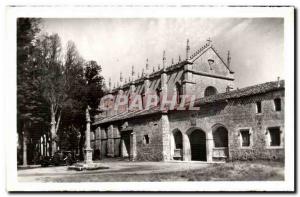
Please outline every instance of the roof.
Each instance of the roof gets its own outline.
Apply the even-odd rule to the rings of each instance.
[[[154,78],[160,76],[162,72],[171,72],[180,68],[187,64],[192,64],[197,58],[205,53],[208,49],[212,49],[220,59],[225,66],[229,71],[230,73],[234,73],[231,69],[230,67],[224,60],[213,45],[212,46],[211,42],[207,42],[204,44],[197,50],[188,57],[188,59],[183,59],[176,63],[168,65],[167,64],[165,68],[162,68],[149,74],[147,77],[152,78]],[[113,88],[112,92],[117,92],[120,88],[122,89],[130,86],[131,83],[136,84],[141,83],[143,82],[146,75],[141,74],[143,75],[133,81],[129,81],[120,87]]]
[[[251,86],[227,92],[214,95],[206,97],[200,98],[195,101],[195,105],[200,105],[202,104],[215,102],[228,99],[232,99],[250,96],[254,95],[261,94],[277,90],[284,89],[284,80],[279,80],[281,81],[276,81],[268,82],[261,84]]]
[[[247,87],[241,89],[237,89],[235,90],[206,97],[203,97],[195,100],[195,106],[203,105],[204,104],[220,102],[225,100],[246,97],[259,94],[263,94],[269,92],[279,90],[283,90],[285,86],[284,80],[279,80],[281,81],[274,81]],[[158,113],[167,112],[167,110],[161,110],[159,106],[158,106],[148,109],[140,110],[125,112],[108,117],[101,119],[97,120],[92,124],[94,125],[122,120],[128,119],[135,118],[142,116]],[[186,103],[187,106],[190,103]]]

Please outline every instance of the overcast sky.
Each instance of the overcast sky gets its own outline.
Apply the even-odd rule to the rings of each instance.
[[[103,71],[102,73],[107,81],[110,76],[113,82],[119,81],[119,73],[122,71],[124,77],[128,78],[132,65],[136,67],[136,72],[140,72],[145,66],[147,57],[152,71],[152,65],[157,69],[158,64],[162,65],[162,56],[163,50],[166,50],[167,63],[171,63],[171,58],[178,62],[178,56],[185,57],[186,38],[190,40],[191,52],[192,53],[203,45],[208,38],[211,38],[212,43],[223,58],[226,59],[227,50],[230,50],[232,63],[232,69],[235,73],[235,82],[237,87],[242,87],[274,80],[279,76],[283,78],[284,67],[283,52],[283,19],[277,18],[243,18],[151,18],[145,19],[44,19],[43,26],[45,32],[52,33],[58,33],[62,40],[64,47],[69,39],[74,41],[81,55],[87,60],[96,60],[102,67]]]

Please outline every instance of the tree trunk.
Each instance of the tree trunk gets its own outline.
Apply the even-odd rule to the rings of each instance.
[[[24,129],[22,133],[23,135],[23,166],[27,166],[28,165],[27,158],[27,140],[28,142],[27,136],[28,138],[27,133],[28,135],[26,125],[24,125]]]
[[[56,128],[55,113],[53,105],[51,105],[51,130],[50,129],[51,137],[51,144],[50,151],[51,149],[51,154],[50,156],[54,155],[54,154],[56,151]]]

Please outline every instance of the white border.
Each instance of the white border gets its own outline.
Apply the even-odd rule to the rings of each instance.
[[[6,7],[6,31],[5,44],[6,50],[2,52],[6,54],[4,83],[5,85],[5,93],[4,108],[5,120],[4,125],[6,148],[6,168],[7,190],[12,191],[108,191],[294,191],[294,10],[290,7],[244,7],[240,8],[236,7],[182,7],[178,5],[169,7],[165,6],[161,7],[80,7],[73,6],[61,7]],[[285,181],[276,181],[270,182],[266,181],[240,182],[155,182],[128,182],[124,183],[114,182],[84,183],[21,183],[17,181],[16,158],[16,144],[17,140],[16,131],[16,43],[16,17],[38,17],[61,18],[99,18],[103,17],[116,18],[129,18],[133,17],[137,18],[148,17],[246,17],[284,17],[284,44],[285,92],[285,113],[290,116],[285,116],[285,154],[286,161],[285,166]]]

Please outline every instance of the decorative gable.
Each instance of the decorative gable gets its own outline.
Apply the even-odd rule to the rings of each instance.
[[[233,73],[228,66],[221,57],[216,51],[213,47],[212,45],[204,45],[207,47],[202,48],[202,50],[196,52],[196,54],[192,55],[190,60],[193,64],[192,68],[196,71],[207,73],[214,75],[223,76],[229,76]]]

